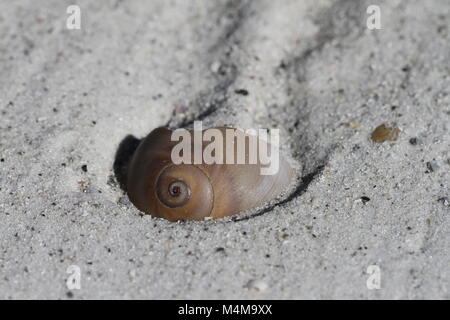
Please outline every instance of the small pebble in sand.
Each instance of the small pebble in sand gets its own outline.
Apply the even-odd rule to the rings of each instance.
[[[214,73],[218,73],[220,69],[221,65],[222,64],[218,61],[216,61],[212,63],[210,67],[211,71]]]
[[[450,207],[450,202],[448,198],[449,197],[442,197],[438,199],[438,202],[442,203],[444,206],[449,207]]]
[[[396,141],[398,138],[400,131],[398,128],[394,127],[390,127],[384,124],[380,124],[372,133],[371,136],[371,140],[374,142],[378,143],[382,143],[386,141]]]
[[[244,89],[239,89],[235,90],[235,93],[240,95],[247,96],[249,94],[248,90]]]
[[[125,206],[130,206],[131,204],[131,202],[130,202],[128,197],[127,196],[123,196],[119,198],[118,203]]]
[[[370,201],[370,198],[366,196],[363,196],[360,198],[363,204],[365,204]]]
[[[246,289],[259,292],[266,291],[268,288],[268,284],[264,281],[260,279],[251,279],[245,286]]]
[[[437,171],[439,168],[439,167],[435,161],[428,161],[430,162],[426,162],[426,165],[427,169],[426,173],[429,173]]]

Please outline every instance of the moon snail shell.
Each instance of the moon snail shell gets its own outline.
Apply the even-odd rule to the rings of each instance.
[[[217,163],[207,164],[203,162],[199,164],[174,164],[171,158],[172,149],[180,142],[171,140],[172,131],[165,128],[157,128],[141,141],[131,160],[127,175],[126,188],[130,201],[140,210],[155,217],[160,217],[171,221],[184,220],[202,220],[207,217],[215,219],[235,214],[248,209],[259,206],[277,197],[290,183],[294,174],[293,169],[280,154],[278,171],[272,175],[262,175],[260,170],[262,165],[259,160],[251,165],[247,160],[244,164],[221,164]],[[219,127],[225,138],[225,129],[240,130],[231,128]],[[202,141],[202,150],[209,144]],[[249,151],[246,146],[246,160],[249,156]],[[194,154],[194,145],[192,144],[192,155]],[[225,160],[226,150],[223,155]]]

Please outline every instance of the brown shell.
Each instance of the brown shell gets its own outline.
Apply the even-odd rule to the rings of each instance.
[[[289,185],[293,176],[293,170],[280,154],[278,172],[273,175],[260,175],[261,164],[174,164],[171,159],[171,150],[179,141],[171,141],[172,131],[164,128],[157,128],[143,139],[132,158],[127,177],[127,192],[131,201],[139,210],[156,217],[161,217],[171,221],[183,219],[201,220],[207,217],[219,218],[231,215],[263,204],[275,198]],[[173,181],[183,181],[190,189],[188,199],[183,198],[180,206],[174,206],[167,197],[168,187]],[[216,129],[223,131],[230,128],[221,127]],[[248,161],[248,148],[245,155]],[[209,143],[203,143],[203,149]],[[226,150],[223,155],[225,160]],[[194,149],[192,144],[192,155]]]

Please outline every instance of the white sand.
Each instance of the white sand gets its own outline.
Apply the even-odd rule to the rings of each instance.
[[[306,298],[431,298],[450,299],[450,173],[450,5],[448,0],[420,1],[376,1],[381,5],[382,30],[366,29],[366,8],[372,1],[183,1],[76,1],[82,9],[81,30],[66,30],[66,7],[75,1],[4,1],[0,2],[0,161],[0,298],[188,298],[222,298],[269,299]],[[244,127],[281,128],[284,149],[304,167],[298,174],[312,179],[303,191],[262,215],[243,214],[235,220],[172,223],[142,215],[128,200],[114,179],[113,164],[118,145],[129,133],[140,138],[154,128],[168,123],[174,127],[205,113],[204,125],[234,124]],[[396,142],[376,144],[370,141],[370,133],[383,122],[400,127],[401,132]],[[66,287],[67,269],[72,264],[81,268],[81,290],[70,290]],[[366,285],[369,265],[378,265],[381,271],[381,290],[369,290]],[[247,89],[249,96],[235,94],[236,89]],[[417,138],[417,145],[410,144],[410,138]]]

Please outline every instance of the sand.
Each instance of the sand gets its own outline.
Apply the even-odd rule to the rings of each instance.
[[[450,299],[450,171],[450,5],[447,0],[423,1],[376,1],[381,10],[381,29],[369,30],[366,25],[368,1],[180,1],[75,1],[81,9],[81,30],[66,29],[67,7],[74,1],[4,1],[0,1],[0,298],[5,299],[300,299]],[[226,220],[173,223],[141,214],[127,199],[113,169],[119,145],[129,134],[140,139],[157,126],[186,127],[197,118],[206,126],[221,125],[281,129],[282,151],[298,165],[297,175],[300,180],[296,190],[266,210],[254,210]],[[400,129],[397,140],[374,143],[370,134],[381,124]],[[75,269],[81,270],[80,288],[67,287],[67,280]],[[379,275],[380,287],[372,281]]]

